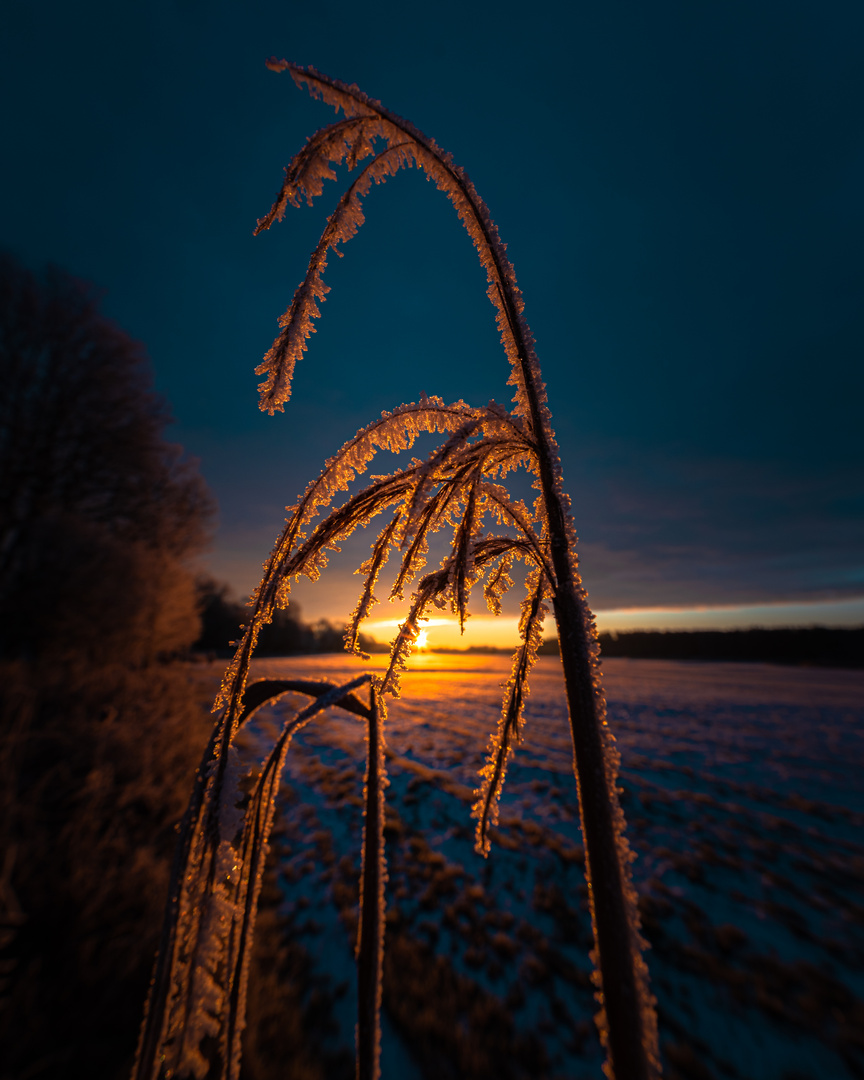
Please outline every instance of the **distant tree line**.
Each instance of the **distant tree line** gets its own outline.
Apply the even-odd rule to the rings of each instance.
[[[847,668],[864,668],[864,628],[839,628],[811,627],[714,631],[636,631],[600,634],[601,657],[714,661],[745,661]],[[558,654],[557,639],[546,640],[540,651],[549,654]]]
[[[298,654],[342,652],[345,646],[342,627],[335,626],[323,619],[311,624],[301,621],[299,605],[293,604],[291,611],[277,610],[271,623],[263,627],[255,655],[264,656],[280,656]],[[201,621],[201,633],[193,648],[216,657],[228,657],[233,653],[232,645],[241,635],[241,628],[248,618],[248,608],[230,597],[228,587],[209,579],[200,579],[198,586],[199,610]],[[387,651],[387,647],[374,641],[370,636],[360,634],[360,645],[367,653]]]

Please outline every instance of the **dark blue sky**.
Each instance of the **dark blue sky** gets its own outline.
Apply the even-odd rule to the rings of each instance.
[[[474,250],[446,199],[418,174],[401,174],[367,198],[367,223],[327,273],[331,291],[284,416],[258,413],[254,368],[266,351],[340,188],[333,184],[314,209],[295,210],[267,234],[253,239],[254,221],[268,209],[290,156],[334,114],[262,64],[273,53],[356,83],[448,148],[472,177],[509,245],[546,379],[580,537],[584,576],[595,608],[710,606],[864,598],[862,446],[864,103],[864,7],[858,2],[770,2],[440,3],[412,11],[404,3],[310,4],[181,0],[123,4],[7,1],[0,55],[3,148],[0,243],[35,267],[50,260],[105,289],[104,310],[146,345],[177,420],[172,436],[199,457],[222,514],[210,564],[240,592],[252,587],[289,504],[335,448],[379,412],[425,392],[476,403],[508,399],[506,365]],[[301,594],[306,615],[344,615],[343,573]],[[864,601],[845,609],[864,622]]]

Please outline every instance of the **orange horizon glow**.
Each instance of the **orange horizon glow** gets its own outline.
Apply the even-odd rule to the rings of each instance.
[[[459,620],[454,617],[434,617],[421,621],[422,629],[414,647],[420,649],[466,649],[472,647],[514,647],[519,643],[518,618],[505,616],[498,617],[477,615],[471,617],[466,621],[464,634],[460,634]],[[380,643],[386,644],[392,640],[405,616],[399,617],[367,619],[362,625],[361,630]],[[549,634],[555,634],[554,624],[550,624]]]
[[[864,594],[843,598],[822,598],[810,600],[770,599],[746,603],[706,603],[695,600],[689,603],[651,604],[632,604],[596,609],[594,613],[598,630],[604,632],[687,630],[726,630],[759,627],[864,626]],[[458,620],[451,613],[435,611],[435,616],[420,622],[424,629],[433,629],[427,648],[463,649],[478,647],[514,648],[519,642],[517,613],[505,614],[496,618],[486,612],[481,595],[476,600],[476,613],[467,619],[464,636],[459,634]],[[335,625],[344,625],[357,600],[356,577],[335,569],[316,583],[302,579],[293,585],[291,607],[305,623],[324,618]],[[408,610],[408,603],[384,603],[378,607],[372,618],[365,620],[361,630],[383,645],[392,641]],[[239,565],[211,568],[215,576],[241,578]],[[544,637],[556,636],[554,620],[550,613],[544,628]],[[252,578],[244,561],[243,579]]]
[[[864,597],[846,600],[803,602],[770,602],[748,605],[714,605],[696,606],[632,607],[595,611],[598,632],[745,629],[753,627],[784,627],[822,625],[847,626],[864,625]],[[416,647],[429,649],[514,648],[519,644],[518,617],[514,615],[491,616],[485,613],[469,616],[461,635],[458,619],[450,615],[435,616],[423,621],[423,644],[419,639]],[[385,645],[392,640],[407,612],[388,618],[370,618],[363,623],[362,631]],[[550,613],[544,627],[544,638],[556,637],[555,621]],[[434,628],[434,634],[428,635],[428,628]]]

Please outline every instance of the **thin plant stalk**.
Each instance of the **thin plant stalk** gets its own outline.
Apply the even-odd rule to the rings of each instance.
[[[384,789],[387,784],[384,751],[384,706],[378,686],[373,682],[370,689],[370,710],[368,725],[367,767],[365,783],[365,799],[357,957],[358,1017],[356,1041],[356,1080],[378,1080],[380,1073],[380,1015],[382,991],[386,868],[384,846]]]
[[[366,674],[341,686],[307,680],[263,680],[248,687],[245,702],[234,702],[238,727],[265,703],[291,691],[315,698],[312,704],[287,720],[266,757],[243,812],[233,802],[239,793],[229,781],[229,755],[220,756],[219,749],[230,709],[226,709],[216,726],[201,763],[190,803],[180,829],[162,935],[131,1080],[162,1080],[169,1076],[238,1080],[249,961],[264,862],[273,821],[280,777],[292,736],[325,708],[336,705],[366,719],[370,710],[351,692],[371,678]],[[219,869],[228,854],[234,871],[224,879]],[[236,821],[229,831],[230,840],[220,839],[227,822]]]
[[[335,177],[328,163],[345,159],[352,168],[360,158],[375,153],[371,142],[380,137],[389,143],[345,195],[312,259],[306,280],[281,324],[286,327],[258,371],[270,374],[262,389],[262,408],[272,412],[288,399],[294,363],[300,356],[327,288],[321,280],[328,249],[352,237],[363,220],[359,202],[372,179],[380,183],[404,163],[425,169],[454,204],[477,249],[489,283],[488,295],[497,309],[502,341],[513,369],[510,381],[516,388],[516,415],[524,419],[533,448],[554,577],[550,582],[565,682],[584,843],[594,944],[595,989],[601,1007],[596,1020],[608,1060],[604,1068],[610,1080],[653,1080],[660,1075],[655,1003],[649,988],[627,842],[617,788],[618,756],[606,719],[596,630],[578,570],[575,531],[563,487],[560,455],[551,427],[545,389],[514,273],[487,208],[464,171],[426,135],[354,87],[287,61],[270,60],[267,66],[276,71],[289,70],[296,82],[345,112],[346,119],[315,135],[296,157],[271,213],[259,222],[259,231],[283,215],[286,204],[321,194],[322,180]]]

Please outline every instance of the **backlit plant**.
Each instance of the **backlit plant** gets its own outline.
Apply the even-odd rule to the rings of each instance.
[[[289,204],[312,203],[342,162],[356,174],[329,220],[262,367],[261,408],[272,414],[288,401],[294,364],[302,355],[328,289],[323,280],[328,254],[352,237],[363,222],[362,201],[369,189],[408,165],[423,169],[452,202],[479,253],[511,372],[515,408],[447,404],[435,397],[400,406],[362,429],[327,464],[290,512],[252,601],[251,616],[216,701],[219,716],[182,829],[168,914],[136,1065],[138,1080],[163,1076],[238,1077],[250,947],[266,848],[287,747],[293,733],[324,708],[337,704],[364,719],[369,727],[358,966],[358,1078],[371,1080],[379,1074],[379,1021],[383,935],[383,750],[384,694],[398,694],[399,677],[431,607],[450,607],[464,626],[471,588],[482,581],[488,608],[499,614],[515,559],[529,567],[519,627],[521,639],[474,803],[477,851],[487,854],[509,756],[520,739],[528,679],[550,602],[558,631],[572,734],[593,932],[598,1029],[607,1053],[606,1075],[622,1080],[645,1080],[659,1075],[656,1027],[617,788],[618,754],[606,721],[595,626],[577,570],[576,541],[545,391],[514,273],[489,213],[464,171],[430,139],[355,88],[285,61],[269,61],[344,115],[311,137],[289,165],[281,191],[257,232],[280,220]],[[366,582],[346,632],[346,648],[359,654],[359,627],[371,608],[380,571],[393,551],[401,559],[390,596],[399,597],[416,580],[407,615],[394,639],[387,671],[336,688],[323,683],[271,681],[246,684],[258,632],[288,600],[292,580],[303,574],[315,581],[340,542],[384,512],[388,516],[361,571]],[[260,770],[244,771],[234,742],[238,729],[256,707],[287,690],[310,695],[314,703],[290,719]],[[437,432],[446,438],[431,454],[369,484],[334,507],[379,450],[407,451],[420,434]],[[517,466],[530,470],[539,493],[532,509],[512,498],[501,482]],[[453,528],[453,543],[438,569],[423,574],[430,536],[445,527]],[[506,530],[497,536],[483,533],[487,517]],[[368,706],[353,692],[369,683]]]

